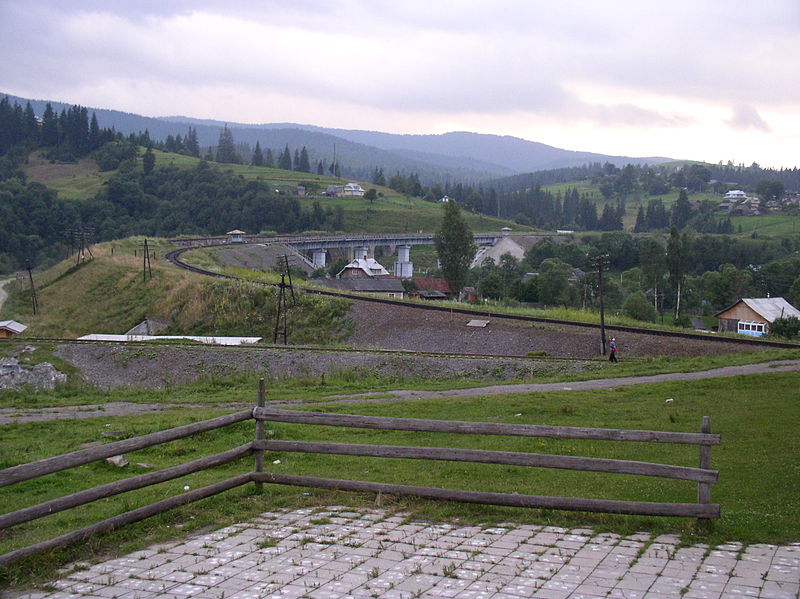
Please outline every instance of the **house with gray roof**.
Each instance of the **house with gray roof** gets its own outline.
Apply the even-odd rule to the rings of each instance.
[[[800,310],[791,305],[787,300],[781,297],[773,298],[743,298],[718,313],[713,315],[719,319],[719,332],[732,332],[759,337],[769,333],[769,325],[779,318],[800,318]]]

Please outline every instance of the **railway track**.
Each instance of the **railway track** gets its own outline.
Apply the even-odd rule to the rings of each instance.
[[[540,361],[572,361],[577,362],[606,361],[602,358],[587,358],[552,356],[535,356],[461,353],[455,352],[435,352],[395,349],[355,348],[300,345],[256,344],[228,345],[218,345],[189,340],[160,340],[156,341],[124,341],[125,347],[138,347],[150,349],[161,347],[196,348],[241,351],[283,351],[290,352],[303,351],[316,352],[359,353],[448,358],[483,359],[490,360],[505,359]],[[23,339],[0,339],[0,345],[37,342],[44,343],[99,346],[120,345],[120,340],[96,340],[61,338],[27,337]]]
[[[595,329],[600,330],[599,324],[529,316],[513,315],[462,308],[455,308],[430,304],[419,304],[378,297],[362,296],[333,291],[303,288],[304,292],[359,301],[406,307],[415,309],[444,312],[484,318],[499,319],[510,321],[528,322]],[[720,337],[712,334],[670,331],[617,325],[605,325],[605,330],[621,333],[631,333],[670,338],[701,340],[709,342],[749,346],[768,347],[786,349],[798,349],[800,345],[793,343],[747,338]],[[246,281],[241,278],[205,270],[189,264],[180,259],[181,253],[196,248],[187,247],[177,249],[167,253],[165,257],[177,267],[206,276]],[[228,244],[202,246],[206,248],[228,246]],[[277,284],[258,282],[258,284],[277,287]]]

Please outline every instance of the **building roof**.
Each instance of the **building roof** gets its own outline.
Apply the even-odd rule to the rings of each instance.
[[[421,291],[437,291],[445,294],[449,293],[453,293],[446,279],[442,278],[413,278],[413,281]]]
[[[313,279],[312,282],[328,287],[345,291],[370,292],[396,292],[400,293],[404,292],[404,288],[400,280],[396,278],[383,277],[381,278],[353,278],[331,279]]]
[[[133,342],[176,339],[183,339],[201,342],[201,343],[221,345],[234,345],[251,344],[256,343],[262,339],[261,337],[200,336],[181,335],[169,336],[133,335],[97,334],[89,334],[78,338],[78,340],[108,341],[121,342]]]
[[[390,274],[384,267],[373,258],[356,258],[344,267],[337,275],[338,278],[345,270],[352,269],[362,270],[367,276],[372,277]]]
[[[245,234],[245,232],[237,229],[235,229],[226,233],[228,235],[240,235]]]
[[[717,316],[729,310],[738,304],[743,303],[755,312],[764,318],[767,322],[771,323],[780,318],[789,318],[791,317],[800,318],[800,310],[791,305],[788,301],[781,297],[773,298],[742,298],[727,308],[715,314]]]
[[[20,334],[28,328],[27,326],[17,322],[13,320],[7,320],[5,321],[0,321],[0,329],[4,329],[9,331],[15,334]]]

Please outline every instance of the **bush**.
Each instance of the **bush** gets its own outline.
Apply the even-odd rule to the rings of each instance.
[[[782,337],[788,339],[800,338],[800,318],[795,317],[794,317],[776,319],[770,326],[770,336]]]
[[[623,306],[623,312],[631,318],[638,320],[650,322],[655,322],[657,314],[655,309],[643,292],[639,291],[628,295]]]

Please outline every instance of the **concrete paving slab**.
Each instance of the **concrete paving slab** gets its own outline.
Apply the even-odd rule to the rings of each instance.
[[[767,544],[679,547],[680,539],[672,534],[655,537],[645,532],[624,536],[581,529],[505,524],[488,528],[412,521],[405,515],[378,510],[335,506],[265,513],[249,522],[150,548],[76,570],[38,590],[5,595],[17,599],[189,599],[528,599],[726,599],[730,598],[797,599],[800,595],[800,542],[782,547]]]

